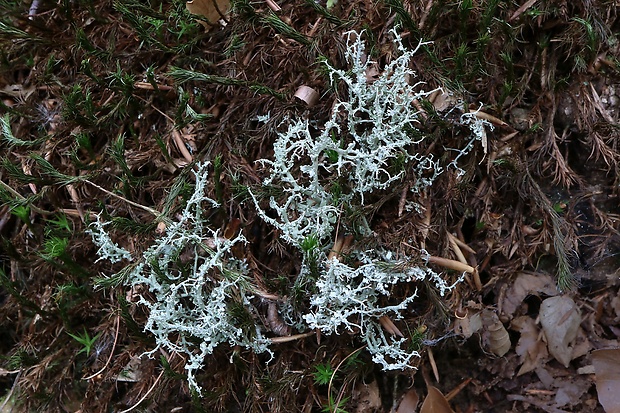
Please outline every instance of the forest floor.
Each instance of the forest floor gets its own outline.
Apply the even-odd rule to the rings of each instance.
[[[183,0],[48,1],[0,0],[0,373],[0,412],[418,412],[617,412],[620,362],[620,81],[619,11],[617,2],[544,0],[519,2],[412,0],[315,1]],[[357,149],[357,137],[375,136],[362,111],[337,112],[350,98],[355,73],[377,94],[399,83],[407,91],[384,103],[389,110],[404,106],[415,114],[396,133],[404,143],[388,154],[376,178],[390,183],[359,194],[351,177],[363,167],[343,155]],[[172,268],[182,279],[196,275],[197,253],[212,254],[222,248],[230,255],[198,280],[201,298],[230,281],[221,298],[228,330],[209,323],[190,331],[172,323],[166,331],[152,319],[168,296],[153,285],[176,286]],[[331,333],[308,322],[309,316],[336,309],[339,296],[317,305],[321,282],[337,268],[353,273],[350,288],[362,288],[369,267],[386,277],[432,270],[453,289],[445,291],[423,277],[376,284],[359,304],[385,308],[406,302],[401,309],[363,313],[355,309]],[[200,210],[196,223],[208,228],[191,251],[186,243],[172,254],[147,256],[150,247],[173,232],[174,224],[191,225],[185,214]],[[365,341],[367,326],[379,326],[375,335],[391,346],[400,339],[411,368],[385,371],[373,359],[372,341]],[[311,151],[281,153],[287,129],[298,120],[308,121],[307,142],[331,135],[336,146],[312,157]],[[327,231],[291,241],[286,223],[328,199]],[[118,249],[143,260],[99,260],[102,250],[89,228],[100,218]],[[301,164],[304,156],[328,166],[315,172],[317,192],[285,204],[294,188],[313,180]],[[401,83],[390,70],[405,50],[416,50],[406,64],[411,71]],[[278,155],[291,162],[289,180],[272,181]],[[187,293],[165,311],[201,310]],[[198,183],[207,198],[217,201],[203,211],[205,197],[190,211]],[[365,42],[357,58],[363,72],[355,72],[352,44]],[[149,280],[138,278],[134,269],[143,264],[149,268]],[[190,357],[203,351],[197,368],[186,369]],[[261,339],[268,341],[271,357],[253,345]],[[207,181],[193,173],[210,161]],[[243,278],[228,274],[234,262]],[[391,140],[384,134],[375,155]],[[199,347],[210,340],[213,350]]]

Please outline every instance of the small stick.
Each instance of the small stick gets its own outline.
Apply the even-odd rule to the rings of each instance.
[[[496,117],[485,112],[480,111],[476,109],[470,109],[470,113],[474,114],[477,118],[488,121],[489,122],[497,126],[508,126],[508,124],[500,119]]]
[[[276,12],[281,11],[281,7],[272,0],[265,0],[265,1],[269,7],[273,12]]]
[[[134,87],[145,90],[155,90],[153,85],[151,83],[138,81],[134,83]],[[161,90],[167,91],[174,90],[174,88],[170,86],[157,83],[157,87]]]
[[[473,275],[474,284],[477,290],[477,291],[481,291],[483,287],[482,284],[479,273],[478,268],[475,268]]]
[[[312,37],[315,33],[318,28],[318,26],[322,19],[322,17],[321,15],[313,25],[310,30],[307,34],[308,37]]]
[[[5,397],[4,401],[0,407],[0,411],[4,412],[6,404],[12,399],[12,395],[22,374],[23,370],[20,369],[17,375],[14,380],[13,384],[8,394],[3,397]],[[13,373],[13,371],[12,371],[8,373]]]
[[[424,197],[425,204],[424,209],[425,209],[424,213],[425,213],[422,227],[420,231],[422,238],[420,244],[422,249],[424,249],[426,245],[425,244],[427,238],[431,227],[431,207],[430,209],[431,204],[429,198]]]
[[[451,247],[457,257],[458,261],[464,264],[468,264],[468,263],[462,251],[456,242],[456,237],[455,237],[451,234],[448,231],[447,234],[449,241]]]
[[[433,0],[429,0],[424,9],[421,18],[420,16],[420,21],[418,25],[418,30],[420,30],[421,31],[424,27],[427,18],[430,12],[433,2]]]
[[[28,15],[28,19],[32,21],[34,17],[37,13],[40,2],[40,0],[33,0],[29,9]]]
[[[24,200],[26,200],[26,198],[16,191],[2,180],[0,180],[0,185],[14,196],[19,199],[23,201]],[[29,207],[34,211],[40,214],[49,216],[54,214],[54,212],[47,211],[35,206],[35,205],[30,204]]]
[[[344,237],[338,236],[337,237],[332,248],[329,253],[327,258],[328,262],[334,259],[339,257],[344,241]]]
[[[447,401],[449,401],[453,398],[464,388],[472,381],[472,378],[467,378],[462,382],[450,391],[445,397]]]
[[[440,381],[438,370],[434,357],[432,350],[429,346],[427,350],[429,358],[429,362],[437,383],[441,382]]]
[[[175,129],[172,131],[172,135],[175,143],[178,149],[185,159],[187,161],[190,163],[193,162],[193,157],[188,150],[182,137],[180,133]]]
[[[72,200],[76,207],[76,209],[82,222],[85,222],[85,218],[83,209],[82,208],[78,193],[73,184],[67,184],[66,188]]]
[[[476,255],[476,251],[459,238],[458,237],[454,237],[454,240],[461,249],[465,250],[469,253],[473,255]]]
[[[334,378],[336,374],[344,362],[355,354],[362,350],[362,349],[366,348],[366,345],[363,346],[355,350],[344,358],[336,367],[330,378],[330,380],[328,386],[328,396],[331,396],[332,384]],[[335,404],[335,406],[339,406],[341,398],[341,394],[340,394],[338,399]]]
[[[269,339],[272,343],[276,344],[289,342],[309,337],[315,335],[315,331],[301,334],[292,335],[290,336],[278,337],[271,338]]]
[[[398,211],[398,215],[399,219],[402,216],[406,202],[409,189],[409,185],[406,185],[403,189],[399,200]]]
[[[104,192],[109,195],[126,202],[131,205],[144,210],[152,214],[157,218],[162,220],[162,214],[158,211],[149,207],[139,204],[129,200],[106,189],[86,179],[83,181]]]
[[[431,256],[428,259],[428,263],[434,264],[439,266],[457,271],[462,272],[474,273],[475,269],[471,266],[467,264],[464,264],[458,261],[441,257]]]

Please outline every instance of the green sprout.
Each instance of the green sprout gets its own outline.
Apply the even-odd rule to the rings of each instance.
[[[95,342],[99,337],[102,334],[100,333],[95,336],[91,338],[84,327],[84,333],[75,335],[68,332],[66,333],[83,346],[83,347],[77,354],[83,353],[85,352],[87,356],[89,356]]]
[[[326,362],[326,363],[319,364],[315,366],[315,371],[313,375],[315,383],[319,385],[327,385],[330,381],[335,373],[334,369],[330,364]]]
[[[11,213],[16,216],[22,221],[29,227],[33,226],[32,225],[29,218],[30,214],[30,209],[28,206],[22,205],[18,205],[11,208]]]
[[[329,413],[349,413],[343,408],[349,400],[349,396],[338,400],[336,404],[332,395],[330,395],[328,399],[328,404],[323,407],[322,412]]]

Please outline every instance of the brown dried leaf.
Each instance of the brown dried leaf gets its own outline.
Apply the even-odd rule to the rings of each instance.
[[[596,384],[599,402],[604,408],[606,413],[620,413],[620,349],[606,349],[602,350],[597,350],[592,352],[592,361],[595,369],[596,377]]]
[[[440,89],[435,93],[432,94],[429,99],[437,112],[442,112],[458,104],[458,98],[454,94],[450,92],[446,92]]]
[[[519,376],[528,372],[532,371],[542,365],[541,361],[548,357],[547,345],[542,341],[540,331],[533,319],[527,316],[522,316],[514,319],[511,324],[511,328],[520,333],[520,338],[514,351],[519,355],[522,365],[516,376]]]
[[[467,338],[471,337],[475,333],[479,331],[482,327],[482,322],[481,315],[479,312],[470,315],[463,318],[458,318],[454,323],[454,329],[455,333]]]
[[[116,379],[119,382],[137,382],[141,380],[142,376],[140,368],[142,364],[142,359],[137,356],[133,356],[125,367],[118,375]]]
[[[411,388],[405,395],[401,401],[395,413],[415,413],[417,410],[417,406],[419,402],[419,397],[415,389]]]
[[[447,400],[441,392],[436,388],[432,386],[428,386],[428,394],[421,408],[420,413],[454,413],[449,404]]]
[[[579,404],[583,401],[582,398],[591,386],[591,379],[584,377],[559,377],[555,379],[555,383],[557,390],[554,399],[555,407],[559,408],[567,406],[575,406]]]
[[[376,380],[368,384],[360,382],[358,384],[352,392],[353,400],[357,405],[355,412],[358,413],[377,411],[382,406],[379,388]]]
[[[270,302],[268,308],[267,315],[266,319],[270,329],[279,336],[290,336],[292,332],[291,327],[286,324],[279,315],[276,303],[274,302]]]
[[[194,0],[186,2],[186,7],[189,12],[193,14],[202,16],[208,20],[214,26],[223,16],[227,14],[230,8],[230,0]],[[199,22],[208,29],[212,27],[203,22]]]
[[[581,321],[581,316],[575,303],[569,296],[557,296],[548,298],[542,302],[540,310],[540,318],[542,326],[547,342],[549,351],[552,356],[567,368],[572,359],[574,343],[578,332]]]
[[[521,305],[523,301],[529,294],[542,293],[549,296],[554,296],[558,294],[557,289],[553,280],[549,275],[540,273],[532,273],[522,272],[516,279],[506,294],[504,299],[501,304],[502,313],[512,318],[517,308]]]
[[[391,335],[399,337],[405,337],[402,333],[388,316],[384,315],[379,318],[379,321],[383,328]]]

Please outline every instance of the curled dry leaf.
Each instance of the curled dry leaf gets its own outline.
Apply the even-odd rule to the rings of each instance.
[[[277,306],[275,302],[270,302],[268,308],[267,317],[267,321],[270,328],[273,332],[279,336],[290,336],[292,331],[290,326],[289,326],[283,321],[278,312]]]
[[[454,323],[454,332],[459,335],[463,336],[465,338],[469,338],[475,333],[482,329],[482,320],[481,315],[478,311],[477,313],[470,314],[462,318],[458,318]]]
[[[541,333],[535,321],[530,316],[522,316],[514,319],[511,324],[511,329],[520,332],[520,337],[515,349],[515,352],[519,355],[521,367],[516,375],[519,376],[534,370],[539,367],[548,356],[547,346],[542,340]]]
[[[433,386],[428,386],[428,394],[421,408],[420,413],[454,413],[445,397],[438,389]]]
[[[352,392],[352,397],[353,401],[356,405],[355,413],[362,413],[376,411],[382,406],[379,388],[376,380],[375,380],[367,384],[360,381],[356,386]]]
[[[441,112],[445,111],[454,106],[458,104],[459,99],[455,95],[455,94],[449,91],[445,91],[442,89],[440,89],[435,92],[429,96],[429,100],[433,105],[437,112]]]
[[[596,377],[596,385],[599,401],[606,413],[620,413],[620,349],[605,349],[603,350],[597,350],[592,352],[592,361],[594,366]]]
[[[581,316],[575,303],[569,296],[557,296],[545,299],[541,305],[539,314],[542,326],[547,342],[549,352],[552,356],[567,368],[573,357],[573,349],[581,321]]]
[[[487,344],[490,351],[494,354],[500,357],[504,356],[509,350],[511,346],[510,336],[495,312],[487,309],[482,311],[482,323],[485,329],[483,336],[484,340]]]
[[[190,13],[204,17],[210,23],[214,25],[223,17],[227,14],[230,9],[230,0],[195,0],[186,2],[186,8]],[[199,22],[208,30],[212,27],[214,27],[201,21]]]
[[[388,316],[384,315],[379,318],[380,325],[381,324],[386,331],[391,335],[399,337],[405,337],[402,333]]]
[[[415,389],[412,388],[405,394],[398,407],[395,413],[415,413],[417,410],[417,406],[419,402],[419,397]]]
[[[485,112],[475,109],[470,109],[470,113],[473,113],[477,118],[485,120],[497,126],[508,126],[505,122],[498,118]]]
[[[532,273],[522,272],[516,279],[507,292],[504,299],[501,304],[502,313],[512,318],[517,309],[528,295],[538,293],[542,293],[549,296],[556,296],[558,293],[554,280],[549,275],[540,273]]]

